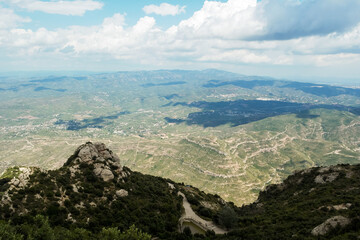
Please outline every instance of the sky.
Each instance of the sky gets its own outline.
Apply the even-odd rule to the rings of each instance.
[[[0,72],[25,71],[110,71],[169,69],[204,69],[213,68],[251,75],[263,75],[297,80],[304,79],[334,79],[334,81],[360,81],[360,0],[216,0],[211,1],[193,0],[136,0],[132,1],[124,0],[0,0]]]

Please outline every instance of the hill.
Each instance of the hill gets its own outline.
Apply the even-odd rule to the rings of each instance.
[[[230,233],[234,237],[228,239],[359,239],[360,233],[360,165],[338,165],[329,167],[317,167],[299,171],[294,174],[289,176],[283,183],[269,186],[259,194],[257,201],[249,205],[241,207],[237,211],[239,217],[237,229]]]
[[[142,231],[164,239],[171,239],[178,236],[179,221],[183,212],[183,198],[180,194],[189,196],[189,201],[198,203],[202,201],[213,207],[205,212],[210,217],[227,204],[219,197],[205,194],[194,188],[184,186],[162,178],[141,174],[121,166],[119,158],[103,144],[93,144],[89,142],[80,146],[61,168],[51,171],[44,171],[38,168],[11,168],[2,177],[0,184],[1,199],[0,206],[0,217],[21,229],[26,239],[36,238],[36,233],[30,232],[25,228],[34,224],[38,221],[58,229],[62,234],[68,231],[64,229],[81,229],[91,234],[101,234],[102,230],[108,228],[115,228],[125,231],[134,225]],[[200,197],[191,199],[192,194],[195,194]]]
[[[176,183],[171,180],[142,174],[121,166],[119,158],[103,144],[93,144],[89,142],[80,146],[60,169],[47,171],[36,168],[12,168],[7,170],[0,180],[0,217],[4,221],[0,223],[0,239],[75,239],[151,239],[150,235],[163,239],[324,239],[357,239],[360,235],[360,165],[339,165],[328,167],[318,167],[302,170],[291,175],[281,184],[269,185],[265,190],[260,192],[256,202],[240,207],[226,202],[216,195],[207,194],[194,187]],[[190,232],[197,233],[193,237]]]

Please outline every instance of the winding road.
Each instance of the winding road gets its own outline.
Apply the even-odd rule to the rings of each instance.
[[[185,212],[179,220],[182,225],[182,222],[180,221],[185,221],[188,219],[192,220],[191,222],[201,228],[207,230],[212,230],[216,233],[214,234],[223,234],[227,233],[227,231],[217,226],[211,221],[207,221],[203,219],[196,214],[191,207],[191,206],[187,199],[183,193],[179,192],[178,195],[181,195],[183,198],[183,206],[185,210]]]

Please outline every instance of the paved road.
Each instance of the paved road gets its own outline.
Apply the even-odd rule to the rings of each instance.
[[[196,221],[196,222],[200,222],[202,225],[203,228],[204,226],[210,230],[212,230],[217,234],[223,234],[227,233],[227,231],[218,227],[211,221],[207,221],[198,216],[192,209],[190,204],[187,199],[183,193],[179,192],[178,194],[182,196],[183,198],[183,206],[185,210],[185,212],[182,217],[183,218],[190,218]]]

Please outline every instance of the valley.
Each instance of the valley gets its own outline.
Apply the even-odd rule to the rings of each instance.
[[[251,77],[213,70],[200,71],[172,71],[122,72],[73,77],[26,78],[15,81],[1,80],[0,133],[0,173],[10,166],[38,166],[49,169],[55,169],[61,166],[76,146],[88,141],[105,143],[119,155],[122,164],[140,172],[168,178],[194,186],[240,205],[252,202],[267,185],[280,182],[294,171],[310,167],[347,163],[355,164],[360,162],[360,120],[359,113],[360,99],[358,90],[327,85],[296,83],[258,77]],[[324,94],[320,89],[325,89],[332,94]],[[55,91],[51,89],[66,89],[66,91]]]

